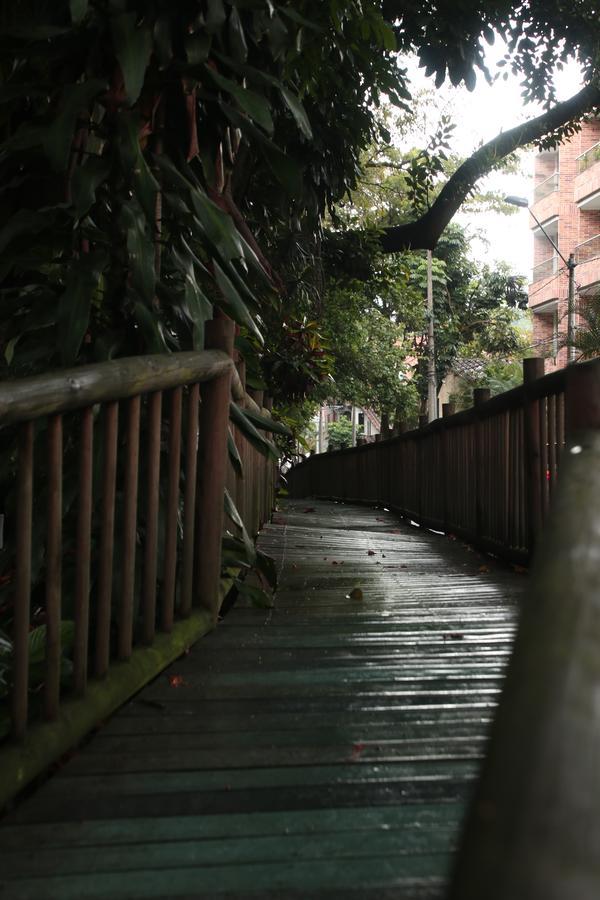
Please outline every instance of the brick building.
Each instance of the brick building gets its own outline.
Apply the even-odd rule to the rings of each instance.
[[[535,184],[532,211],[552,238],[565,258],[571,253],[575,254],[576,308],[580,309],[586,298],[600,289],[600,118],[584,124],[580,132],[554,150],[541,152],[536,157],[534,174]],[[534,314],[534,339],[542,355],[548,356],[547,370],[565,366],[567,359],[565,343],[567,328],[568,270],[540,229],[532,223],[534,246],[534,264],[529,291],[529,305]],[[581,323],[576,316],[576,327]]]

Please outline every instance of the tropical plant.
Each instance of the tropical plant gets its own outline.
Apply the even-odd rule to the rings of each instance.
[[[328,449],[333,450],[345,449],[352,446],[353,432],[353,427],[350,418],[346,416],[343,416],[337,420],[329,423],[327,429],[327,437]],[[361,425],[356,428],[356,437],[362,436],[363,430]]]

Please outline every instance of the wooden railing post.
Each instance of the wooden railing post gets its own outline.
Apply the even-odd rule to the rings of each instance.
[[[230,371],[203,385],[200,416],[199,445],[200,450],[198,471],[199,483],[198,512],[196,540],[197,575],[195,590],[198,605],[208,609],[216,623],[219,611],[219,589],[221,569],[221,548],[224,518],[224,493],[227,469],[227,442],[232,372]],[[205,349],[219,349],[233,356],[234,323],[226,317],[220,317],[206,323]]]
[[[530,553],[534,548],[536,539],[541,529],[543,518],[543,506],[541,460],[540,403],[538,399],[530,401],[526,400],[524,408],[525,466],[527,506],[528,516],[528,549]],[[523,360],[523,380],[526,385],[544,376],[544,358],[531,357]]]
[[[475,504],[476,526],[477,534],[481,536],[483,532],[484,510],[483,496],[484,448],[484,433],[485,423],[478,419],[475,424]],[[473,405],[475,409],[490,400],[491,393],[490,389],[486,388],[476,388],[473,392]]]
[[[443,494],[442,495],[443,506],[442,510],[443,530],[449,531],[450,493],[455,486],[450,475],[449,454],[448,450],[449,436],[447,427],[443,425],[440,436],[441,443],[442,475]],[[455,413],[455,404],[451,402],[442,404],[442,419],[447,418]]]

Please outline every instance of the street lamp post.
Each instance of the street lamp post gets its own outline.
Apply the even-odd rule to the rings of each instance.
[[[511,195],[504,198],[505,202],[523,208],[527,208],[537,225],[553,247],[567,268],[568,272],[568,296],[567,319],[567,360],[569,364],[574,363],[576,350],[574,342],[575,334],[575,269],[577,264],[573,253],[566,259],[531,209],[526,198]]]

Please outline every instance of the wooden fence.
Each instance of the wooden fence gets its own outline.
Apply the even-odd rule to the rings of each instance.
[[[0,385],[0,435],[5,453],[13,445],[18,469],[13,504],[5,512],[5,553],[15,562],[4,578],[4,610],[12,610],[10,654],[4,639],[5,682],[8,686],[12,737],[0,750],[0,805],[215,624],[222,599],[221,544],[224,527],[223,495],[226,485],[250,533],[255,535],[273,507],[275,466],[236,432],[235,439],[246,470],[244,480],[233,471],[227,450],[230,400],[257,411],[263,396],[249,397],[233,361],[233,323],[223,318],[207,324],[207,351],[123,359]]]
[[[595,378],[600,362],[596,360],[543,376],[543,359],[524,360],[524,385],[490,399],[488,390],[475,390],[473,408],[453,415],[451,407],[444,408],[444,417],[414,431],[354,448],[311,456],[287,473],[292,496],[316,496],[385,506],[427,527],[455,534],[491,552],[520,563],[528,561],[556,488],[562,451],[568,436],[569,422],[575,408],[583,414],[597,402]]]

